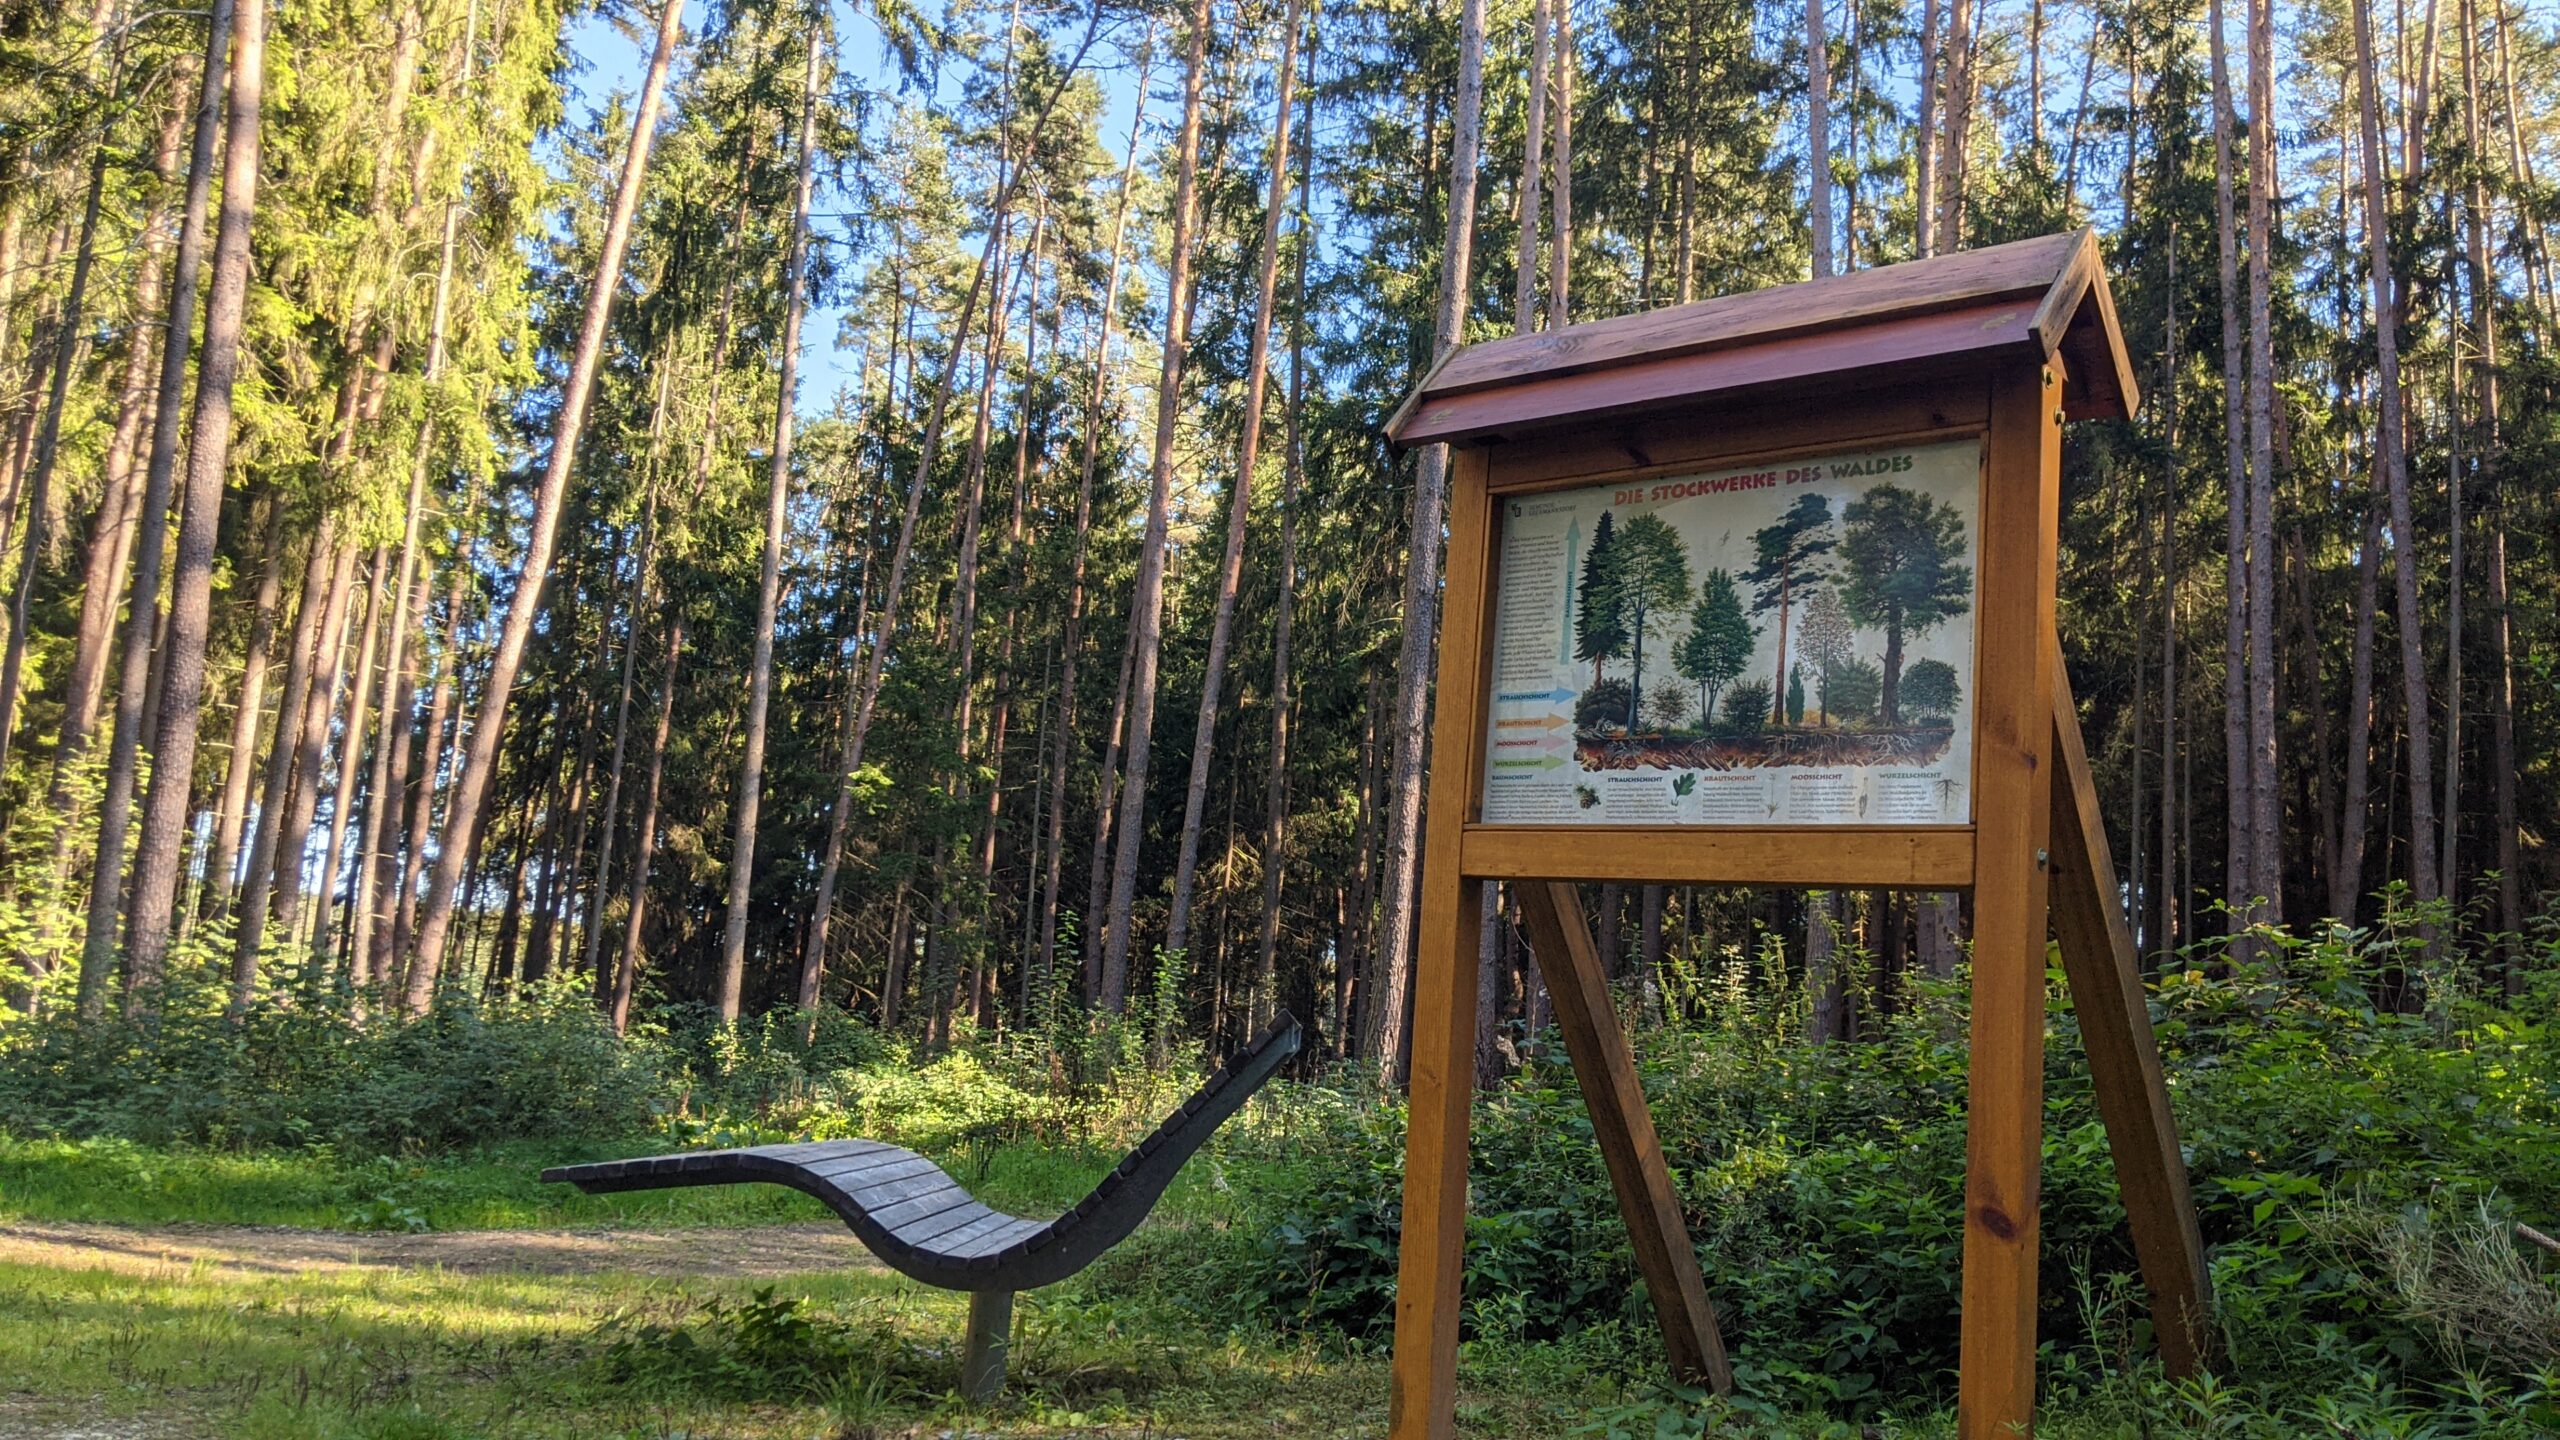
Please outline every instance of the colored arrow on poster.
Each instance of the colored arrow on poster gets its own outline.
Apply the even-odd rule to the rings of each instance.
[[[1540,715],[1501,718],[1495,722],[1498,729],[1512,730],[1517,729],[1543,729],[1553,731],[1564,727],[1571,723],[1568,717],[1553,713]]]
[[[1497,759],[1491,763],[1495,770],[1536,771],[1558,768],[1567,763],[1563,757],[1552,755],[1534,759]]]
[[[1495,697],[1498,703],[1558,702],[1573,700],[1577,692],[1562,687],[1546,691],[1534,692],[1501,692]]]

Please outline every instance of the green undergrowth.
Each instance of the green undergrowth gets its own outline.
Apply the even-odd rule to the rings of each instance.
[[[636,1137],[599,1145],[520,1141],[452,1155],[362,1157],[325,1150],[236,1152],[187,1147],[152,1147],[118,1139],[61,1140],[0,1136],[0,1219],[109,1225],[222,1224],[413,1232],[497,1229],[727,1227],[832,1220],[832,1212],[810,1197],[777,1186],[718,1186],[592,1196],[536,1178],[544,1167],[686,1148],[664,1137]],[[1077,1201],[1118,1162],[1117,1152],[1018,1143],[942,1151],[936,1156],[989,1204],[1032,1215],[1056,1213]],[[1236,1183],[1232,1161],[1186,1172],[1167,1196],[1159,1212],[1177,1219],[1216,1202],[1211,1192]]]

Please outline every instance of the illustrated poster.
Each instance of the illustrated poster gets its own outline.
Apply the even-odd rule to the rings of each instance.
[[[1484,821],[1531,824],[1944,824],[1970,821],[1975,544],[1981,447],[1970,441],[1855,451],[1771,465],[1631,481],[1501,500]]]

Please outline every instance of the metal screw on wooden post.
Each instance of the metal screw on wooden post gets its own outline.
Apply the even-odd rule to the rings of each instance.
[[[971,1293],[960,1370],[960,1392],[970,1403],[985,1403],[994,1399],[1003,1389],[1009,1349],[1009,1334],[1014,1296],[1012,1291],[980,1291]]]

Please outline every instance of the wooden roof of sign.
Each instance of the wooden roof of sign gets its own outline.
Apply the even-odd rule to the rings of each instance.
[[[1592,420],[1714,399],[1764,398],[1854,381],[1872,383],[2011,360],[2063,361],[2066,415],[2072,419],[2130,417],[2140,402],[2092,231],[2085,229],[1466,346],[1447,355],[1387,425],[1388,436],[1402,448],[1437,443],[1483,444]]]

